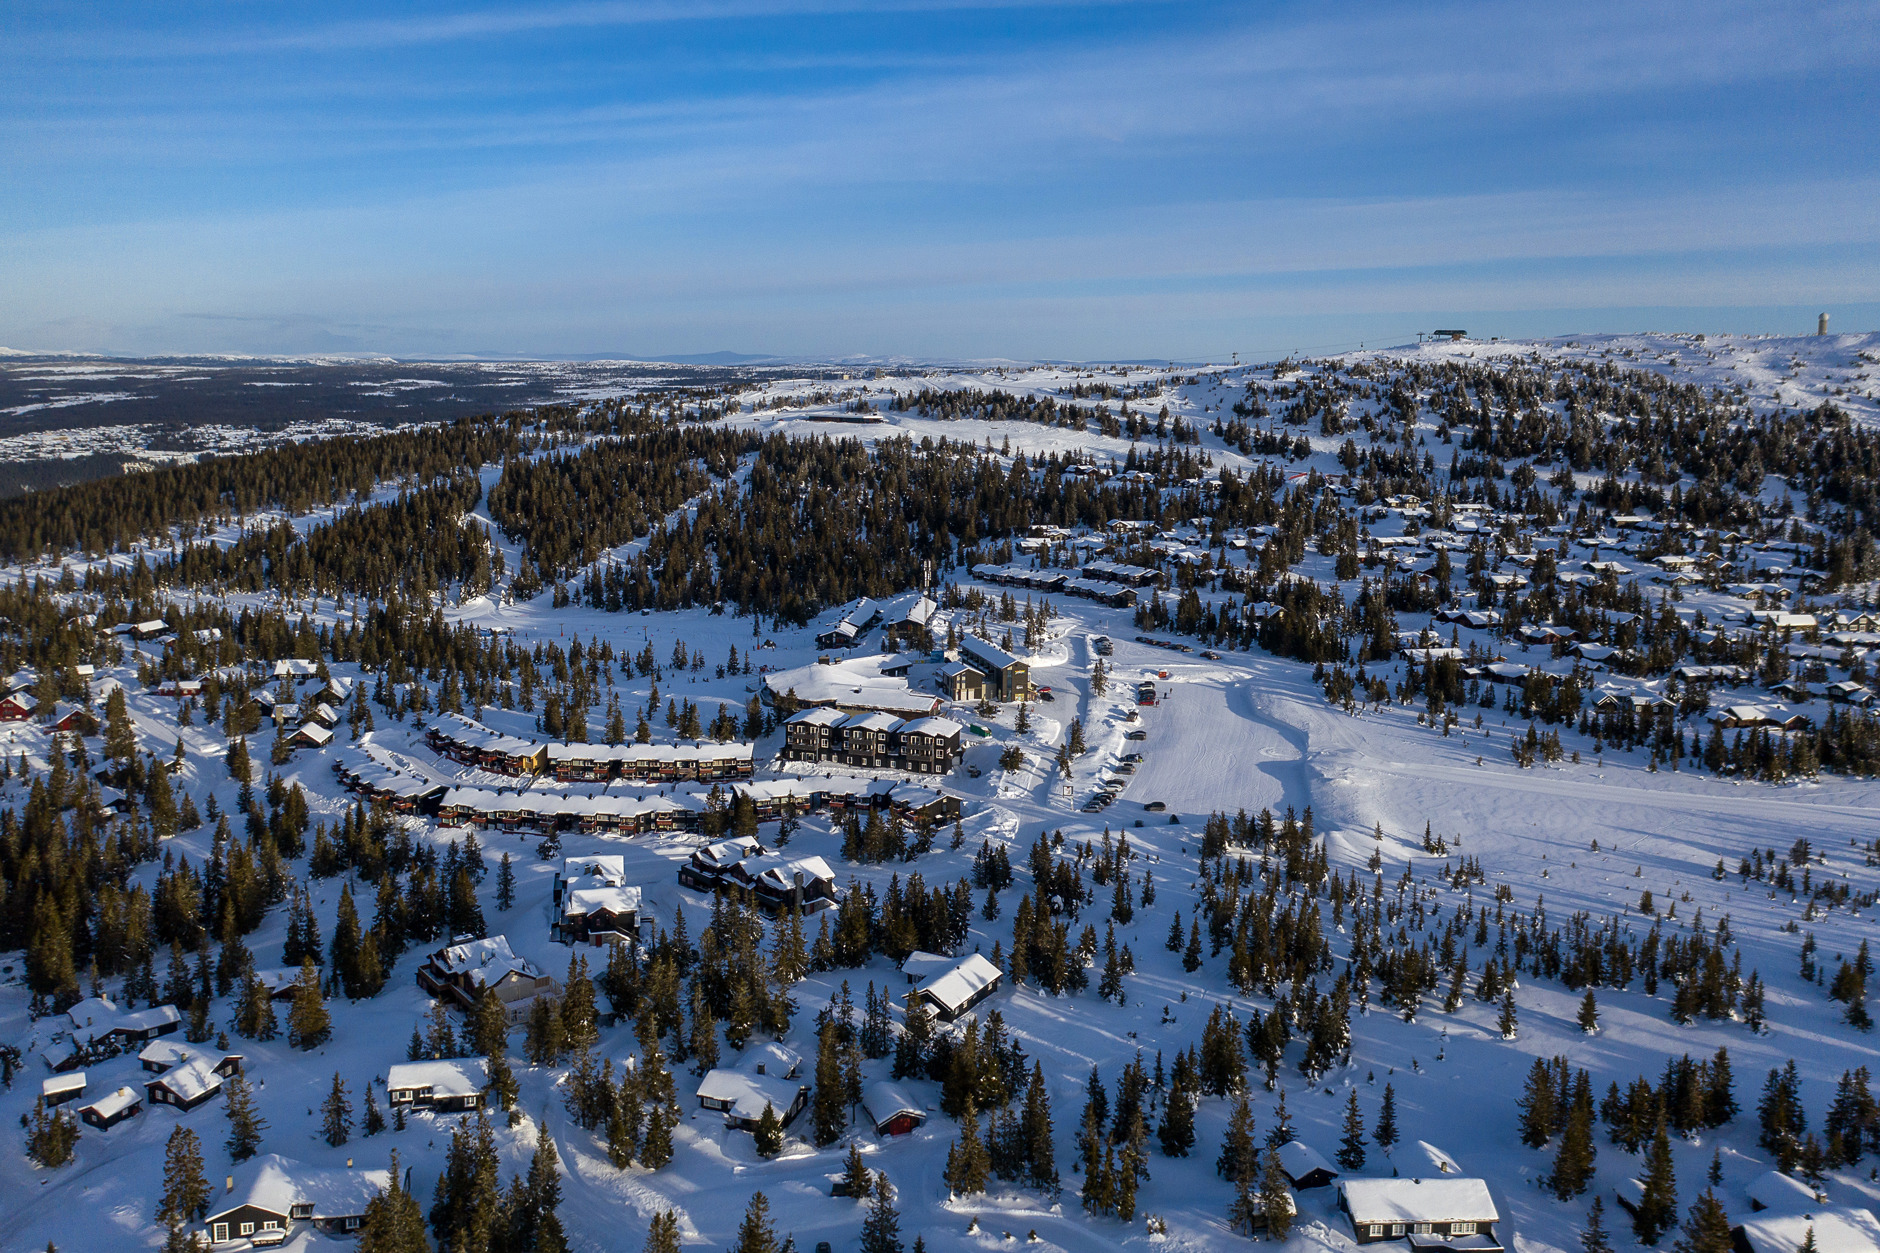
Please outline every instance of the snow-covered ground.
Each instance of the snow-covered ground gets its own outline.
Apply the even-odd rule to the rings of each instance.
[[[790,850],[818,854],[880,891],[891,874],[917,870],[933,885],[966,875],[981,838],[1010,842],[1019,879],[990,923],[975,913],[970,945],[1009,944],[1026,848],[1045,829],[1074,842],[1124,830],[1153,874],[1159,891],[1119,934],[1137,960],[1128,1005],[1004,990],[979,1012],[998,1009],[1029,1055],[1045,1064],[1067,1190],[1056,1202],[1020,1191],[950,1201],[940,1176],[952,1124],[937,1112],[912,1136],[879,1143],[866,1129],[858,1137],[899,1188],[904,1229],[937,1250],[994,1246],[1036,1229],[1046,1248],[1117,1248],[1146,1242],[1143,1214],[1168,1222],[1167,1244],[1218,1249],[1239,1242],[1224,1225],[1231,1192],[1212,1170],[1228,1106],[1204,1102],[1195,1154],[1183,1161],[1155,1156],[1134,1224],[1089,1218],[1079,1209],[1070,1165],[1082,1089],[1093,1064],[1111,1081],[1137,1051],[1170,1057],[1197,1037],[1211,1005],[1234,1004],[1243,1018],[1261,999],[1232,995],[1222,975],[1223,954],[1192,977],[1160,943],[1175,910],[1192,917],[1198,830],[1207,812],[1311,807],[1339,872],[1363,871],[1381,823],[1386,884],[1406,866],[1444,902],[1456,896],[1433,882],[1441,860],[1417,848],[1425,821],[1528,908],[1635,916],[1645,887],[1677,903],[1679,919],[1730,915],[1746,967],[1760,970],[1770,987],[1771,1033],[1752,1036],[1740,1023],[1676,1027],[1665,998],[1601,992],[1602,1030],[1583,1036],[1574,1023],[1580,997],[1553,983],[1523,987],[1519,996],[1521,1032],[1505,1042],[1495,1028],[1496,1007],[1469,1001],[1452,1016],[1431,1005],[1410,1025],[1377,1007],[1354,1020],[1353,1064],[1307,1089],[1294,1069],[1281,1070],[1303,1138],[1330,1152],[1348,1087],[1374,1118],[1383,1083],[1394,1086],[1407,1141],[1428,1139],[1489,1180],[1519,1249],[1572,1248],[1585,1203],[1560,1204],[1532,1187],[1550,1158],[1516,1140],[1514,1100],[1532,1058],[1563,1053],[1593,1072],[1596,1090],[1662,1069],[1666,1056],[1729,1048],[1750,1105],[1763,1071],[1796,1056],[1816,1118],[1842,1070],[1873,1062],[1869,1042],[1836,1025],[1836,1008],[1794,975],[1798,939],[1782,929],[1801,914],[1785,895],[1770,900],[1763,886],[1709,876],[1718,856],[1731,866],[1753,847],[1785,849],[1799,833],[1828,852],[1820,873],[1849,876],[1857,891],[1875,876],[1849,844],[1875,834],[1880,784],[1831,781],[1772,788],[1645,771],[1636,759],[1520,771],[1492,737],[1506,731],[1450,736],[1417,725],[1409,709],[1350,718],[1327,708],[1304,667],[1244,653],[1199,663],[1132,642],[1124,612],[1066,601],[1038,676],[1057,694],[1023,738],[1010,731],[1011,708],[946,785],[967,799],[965,847],[896,867],[841,864],[839,835],[812,819]],[[691,1240],[724,1247],[751,1191],[764,1190],[801,1249],[825,1238],[851,1247],[862,1212],[826,1196],[846,1145],[816,1152],[797,1139],[779,1160],[761,1161],[746,1136],[695,1110],[682,1125],[675,1162],[665,1170],[623,1172],[561,1110],[557,1074],[520,1065],[526,1122],[514,1131],[498,1126],[508,1165],[522,1171],[541,1128],[555,1136],[568,1174],[563,1214],[577,1249],[637,1248],[649,1214],[673,1206]],[[317,1105],[335,1069],[355,1090],[399,1060],[428,999],[411,982],[419,953],[406,955],[388,989],[374,1001],[336,1005],[334,1040],[302,1054],[282,1043],[240,1042],[269,1124],[263,1147],[314,1164],[378,1165],[393,1147],[414,1170],[421,1199],[447,1142],[447,1119],[420,1114],[405,1131],[330,1149],[320,1139]],[[75,1163],[54,1173],[0,1156],[10,1220],[0,1246],[129,1247],[157,1242],[150,1222],[168,1130],[179,1120],[197,1127],[209,1153],[209,1176],[226,1174],[219,1100],[187,1115],[156,1108],[109,1134],[86,1131]],[[750,643],[748,620],[685,614],[635,617],[510,607],[499,612],[526,640],[599,637],[663,655],[679,637],[712,657]],[[521,887],[514,910],[485,909],[491,929],[558,976],[570,952],[548,939],[549,864],[533,857],[534,837],[489,835],[484,856],[516,858]],[[621,852],[654,913],[667,924],[684,907],[695,935],[706,901],[678,887],[690,839],[564,837],[565,850]],[[232,806],[235,788],[219,763],[220,736],[202,727],[177,728],[172,701],[140,694],[132,701],[147,748],[189,750],[183,784]],[[993,761],[1002,743],[1018,737],[1047,762],[1074,710],[1090,730],[1073,797],[1032,771],[1029,785],[1008,785]],[[1693,1193],[1713,1148],[1722,1146],[1728,1202],[1766,1165],[1749,1116],[1695,1143],[1678,1143],[1680,1178]],[[799,1051],[814,1052],[803,1028],[846,978],[858,999],[865,985],[900,986],[888,962],[811,978],[798,990]],[[1123,799],[1099,817],[1072,804],[1124,745],[1145,753]],[[325,755],[304,751],[288,769],[330,821],[344,804]],[[1344,1249],[1350,1241],[1326,1194],[1306,1194],[1296,1241]],[[1810,923],[1826,956],[1850,951],[1871,927],[1841,911]],[[1090,693],[1086,635],[1097,630],[1117,641],[1108,696]],[[24,991],[9,986],[0,1034],[27,1046],[49,1033],[26,1020]],[[747,699],[748,679],[673,681],[664,690],[683,698]],[[1161,703],[1124,722],[1135,678],[1168,670]],[[808,631],[760,654],[768,665],[800,664],[814,657]],[[91,1092],[141,1080],[130,1057],[93,1069]],[[9,1118],[29,1107],[40,1073],[31,1067],[0,1101]],[[273,964],[283,934],[278,915],[249,940],[261,964]],[[1836,1175],[1835,1200],[1864,1204],[1880,1189],[1853,1174]],[[1602,1147],[1601,1191],[1637,1169],[1618,1148]],[[43,736],[25,729],[0,733],[0,747],[42,759]],[[177,836],[172,852],[199,864],[207,853],[206,831]],[[618,1061],[635,1049],[627,1026],[604,1031],[602,1052]],[[314,884],[324,932],[330,935],[337,881]],[[377,738],[394,745],[412,733],[382,717]],[[1277,1095],[1256,1093],[1263,1128]],[[1140,725],[1146,741],[1123,741],[1125,726]],[[1392,1159],[1374,1154],[1374,1170],[1391,1173]]]
[[[1092,1065],[1110,1086],[1138,1052],[1151,1063],[1195,1043],[1212,1006],[1229,1003],[1242,1019],[1272,1002],[1231,990],[1224,951],[1191,975],[1162,943],[1173,917],[1195,918],[1198,840],[1209,812],[1310,811],[1335,871],[1370,891],[1375,852],[1386,898],[1408,873],[1427,907],[1451,912],[1466,896],[1436,878],[1465,855],[1481,863],[1478,905],[1505,886],[1514,907],[1647,929],[1638,901],[1650,889],[1670,935],[1728,918],[1742,962],[1768,984],[1767,1033],[1733,1022],[1674,1023],[1667,992],[1599,990],[1599,1033],[1578,1030],[1579,994],[1552,980],[1518,989],[1519,1034],[1503,1039],[1496,1006],[1468,998],[1451,1014],[1434,997],[1412,1023],[1375,1004],[1353,1019],[1352,1062],[1307,1085],[1290,1057],[1279,1078],[1301,1137],[1330,1157],[1351,1089],[1370,1121],[1391,1084],[1405,1141],[1390,1155],[1373,1150],[1365,1175],[1423,1172],[1415,1142],[1427,1140],[1488,1181],[1503,1215],[1502,1241],[1520,1253],[1575,1249],[1590,1196],[1562,1204],[1536,1186],[1553,1159],[1518,1142],[1515,1102],[1533,1058],[1563,1055],[1591,1072],[1594,1089],[1662,1073],[1667,1057],[1731,1052],[1741,1113],[1730,1127],[1674,1144],[1682,1202],[1697,1194],[1714,1150],[1722,1155],[1721,1197],[1735,1219],[1749,1212],[1744,1187],[1771,1164],[1757,1142],[1753,1107],[1764,1073],[1794,1057],[1815,1128],[1843,1071],[1877,1064],[1873,1041],[1840,1023],[1841,1008],[1796,973],[1801,932],[1813,932],[1829,970],[1873,932],[1867,912],[1839,909],[1805,918],[1806,901],[1735,874],[1738,859],[1806,837],[1826,858],[1810,870],[1871,892],[1880,879],[1863,846],[1880,834],[1880,784],[1829,777],[1771,787],[1646,767],[1646,751],[1604,753],[1569,728],[1562,740],[1581,760],[1521,770],[1507,750],[1525,724],[1492,708],[1444,733],[1404,705],[1349,715],[1328,706],[1307,665],[1239,651],[1211,661],[1137,643],[1129,612],[1065,598],[1032,660],[1035,680],[1055,689],[1020,735],[1010,705],[993,718],[955,711],[990,730],[943,785],[963,799],[965,842],[903,865],[846,864],[838,831],[813,817],[789,845],[876,889],[917,870],[931,887],[966,877],[983,839],[1008,845],[1017,879],[991,921],[975,911],[967,950],[1011,945],[1014,907],[1031,890],[1025,854],[1042,832],[1061,833],[1066,846],[1126,833],[1158,895],[1116,934],[1136,958],[1126,1006],[1081,996],[1005,988],[977,1012],[997,1011],[1047,1077],[1065,1191],[1055,1198],[995,1184],[989,1196],[950,1198],[941,1175],[954,1124],[937,1110],[938,1084],[906,1082],[933,1111],[919,1132],[885,1141],[860,1126],[835,1147],[815,1151],[798,1134],[769,1162],[692,1100],[689,1075],[677,1074],[686,1115],[668,1168],[618,1170],[562,1109],[562,1071],[516,1063],[524,1122],[512,1129],[495,1120],[506,1171],[525,1172],[537,1135],[553,1135],[566,1171],[562,1216],[574,1250],[639,1249],[651,1214],[676,1208],[689,1246],[726,1248],[751,1192],[762,1190],[799,1248],[854,1248],[864,1210],[827,1192],[852,1137],[897,1186],[904,1235],[935,1251],[1002,1248],[1036,1233],[1039,1250],[1224,1249],[1244,1242],[1226,1226],[1231,1191],[1213,1169],[1230,1105],[1217,1097],[1201,1102],[1195,1151],[1183,1160],[1153,1154],[1132,1224],[1087,1216],[1079,1206],[1075,1129]],[[775,381],[731,421],[786,431],[869,438],[933,435],[1039,454],[1127,457],[1129,439],[1016,422],[946,421],[878,408],[896,392],[989,388],[1043,396],[1094,380],[1161,390],[1131,407],[1205,422],[1240,396],[1252,367],[1180,371],[1007,365],[866,379]],[[319,1103],[335,1070],[361,1095],[397,1061],[430,1000],[414,985],[415,950],[374,1000],[334,1004],[334,1038],[313,1052],[237,1039],[268,1125],[262,1148],[314,1165],[376,1167],[396,1148],[426,1208],[454,1119],[419,1113],[408,1128],[330,1149],[320,1137]],[[155,1248],[164,1141],[178,1121],[197,1128],[214,1183],[229,1172],[220,1099],[186,1115],[156,1107],[106,1134],[86,1129],[73,1164],[45,1172],[16,1152],[0,1153],[1,1250]],[[1756,409],[1803,408],[1831,399],[1865,422],[1879,418],[1880,336],[1811,338],[1616,336],[1517,344],[1443,343],[1368,355],[1438,359],[1531,355],[1663,370],[1708,386],[1741,386]],[[773,670],[812,663],[836,609],[798,632],[704,611],[639,615],[550,607],[546,596],[522,605],[487,596],[446,610],[450,619],[509,630],[521,644],[597,639],[665,659],[680,640],[715,664],[734,646]],[[488,834],[483,909],[489,928],[559,978],[571,952],[548,938],[553,865],[534,856],[537,837]],[[133,658],[106,677],[124,681],[145,751],[187,750],[177,783],[198,802],[236,808],[219,727],[178,726],[175,701],[141,690]],[[695,938],[710,904],[675,881],[692,837],[569,837],[564,853],[617,852],[662,926],[683,909]],[[28,1067],[0,1097],[0,1117],[28,1111],[44,1073],[30,1057],[58,1020],[29,1021],[18,954],[0,956],[0,1037],[27,1050]],[[846,980],[858,1004],[867,985],[904,991],[903,975],[879,957],[867,967],[809,976],[788,1043],[813,1058],[810,1024]],[[307,789],[315,819],[333,822],[351,803],[330,772],[334,749],[300,752],[283,775]],[[1329,1189],[1301,1194],[1295,1249],[1354,1247]],[[755,676],[668,675],[660,697],[744,706]],[[1598,1187],[1620,1246],[1631,1242],[1612,1194],[1641,1164],[1600,1137]],[[413,727],[377,711],[376,742],[450,776]],[[1826,1190],[1836,1204],[1880,1203],[1880,1187],[1860,1169],[1832,1173]],[[5,724],[0,751],[46,763],[46,735],[28,724]],[[90,1070],[88,1097],[144,1079],[130,1055]],[[278,908],[248,942],[262,967],[278,966],[286,913]],[[1077,716],[1089,745],[1067,788],[1050,766]],[[519,872],[516,906],[496,909],[493,870],[505,851]],[[331,936],[341,881],[311,881],[323,936]],[[210,851],[207,827],[175,837],[167,851],[200,866]],[[604,1029],[600,1052],[618,1064],[636,1050],[631,1026]],[[1091,688],[1095,634],[1114,640],[1106,693]],[[1121,800],[1098,814],[1083,809],[1101,777],[1127,782]],[[837,422],[837,408],[857,398],[876,402],[879,425]],[[529,714],[489,709],[490,726],[532,735]],[[625,709],[647,700],[647,679],[613,678]],[[415,820],[418,838],[446,844],[463,833]],[[1009,777],[996,760],[1014,742],[1031,760]],[[301,1232],[290,1249],[342,1248],[342,1241]],[[1254,1091],[1262,1136],[1280,1093]],[[1153,678],[1159,703],[1137,710],[1134,683]],[[1258,462],[1211,441],[1216,466]],[[292,608],[334,622],[340,607],[324,601]],[[1426,824],[1451,850],[1435,857],[1420,847]],[[1310,464],[1332,466],[1333,441],[1318,437]],[[1103,929],[1104,891],[1081,920]],[[750,407],[779,397],[804,399],[801,408]],[[1130,752],[1144,754],[1133,774],[1114,770]],[[775,734],[758,746],[761,763],[780,747]],[[16,779],[0,806],[24,800]]]

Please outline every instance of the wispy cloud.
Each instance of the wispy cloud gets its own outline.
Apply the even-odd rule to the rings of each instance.
[[[1392,308],[1751,303],[1774,292],[1880,296],[1880,191],[1867,162],[1880,121],[1835,105],[1818,83],[1874,84],[1880,53],[1880,3],[1683,7],[1654,4],[1347,6],[1287,9],[1173,4],[1067,23],[1053,6],[1023,5],[1021,37],[974,5],[617,3],[218,30],[176,29],[137,52],[28,68],[0,96],[0,267],[9,284],[0,338],[35,327],[103,325],[258,327],[275,341],[300,327],[381,328],[386,348],[443,349],[454,332],[483,347],[681,346],[925,352],[921,326],[952,351],[1026,351],[964,338],[1030,334],[1061,355],[1081,333],[1107,342],[1143,318],[1197,336],[1256,317]],[[910,43],[892,23],[911,14],[976,24],[971,37]],[[751,17],[815,20],[816,38],[753,36]],[[685,27],[687,38],[652,42],[595,31]]]
[[[137,29],[131,37],[116,37],[110,32],[29,31],[20,49],[81,59],[174,59],[291,52],[347,52],[450,44],[565,31],[587,31],[659,25],[696,25],[754,20],[999,10],[1097,8],[1140,3],[1144,0],[603,0],[572,4],[520,4],[420,16],[297,20],[299,15],[278,15],[273,23],[231,21],[206,32],[174,32],[158,21]],[[1150,0],[1173,4],[1180,0]]]

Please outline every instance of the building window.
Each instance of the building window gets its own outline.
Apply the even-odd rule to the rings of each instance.
[[[225,1222],[213,1224],[211,1233],[213,1242],[224,1242],[229,1239],[228,1226]]]
[[[1432,1224],[1427,1222],[1419,1222],[1412,1224],[1412,1233],[1422,1235],[1431,1234],[1433,1229]]]
[[[1477,1231],[1477,1222],[1455,1222],[1450,1225],[1450,1232],[1451,1236],[1462,1235],[1474,1235]]]
[[[1372,1224],[1368,1226],[1368,1238],[1381,1238],[1383,1235],[1383,1226],[1380,1224]]]
[[[1405,1233],[1405,1225],[1401,1223],[1396,1223],[1391,1225],[1391,1235],[1394,1237],[1402,1237]]]
[[[255,1227],[254,1222],[243,1222],[239,1224],[238,1234],[242,1236],[248,1236],[253,1234]]]

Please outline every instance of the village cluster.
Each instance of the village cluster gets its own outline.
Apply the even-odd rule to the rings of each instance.
[[[588,402],[448,436],[495,454],[420,491],[387,470],[375,495],[120,550],[17,558],[0,583],[0,832],[0,1056],[25,1139],[0,1179],[23,1203],[0,1245],[533,1253],[615,1248],[892,1249],[1239,1247],[1252,1239],[1322,1253],[1379,1243],[1424,1253],[1678,1247],[1693,1253],[1880,1253],[1866,931],[1876,901],[1875,553],[1842,470],[1869,446],[1831,415],[1749,411],[1747,398],[1567,350],[1477,360],[1450,344],[1415,354],[1261,366],[918,372]],[[957,515],[916,542],[910,518],[843,517],[863,539],[786,587],[749,572],[796,553],[797,467],[840,465],[829,481],[931,474]],[[645,522],[574,542],[542,510],[553,482],[497,490],[537,465],[594,491],[634,439],[690,476]],[[403,566],[397,588],[362,589],[345,546],[301,550],[379,510],[462,528],[462,583]],[[1752,433],[1776,471],[1741,489],[1672,464],[1675,422]],[[1814,465],[1791,447],[1816,437],[1846,448]]]

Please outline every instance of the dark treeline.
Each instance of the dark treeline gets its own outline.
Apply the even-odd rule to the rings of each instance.
[[[463,518],[481,499],[481,483],[475,468],[456,470],[431,485],[405,491],[392,500],[348,509],[326,523],[306,524],[303,530],[285,519],[247,532],[231,545],[202,541],[185,544],[174,554],[147,565],[141,553],[128,573],[99,568],[88,573],[83,585],[87,592],[136,600],[158,587],[189,587],[254,592],[269,590],[293,596],[345,594],[376,599],[394,595],[422,602],[435,593],[455,593],[464,598],[486,593],[503,571],[502,557],[481,527],[463,525]]]
[[[428,481],[464,467],[502,459],[516,444],[520,420],[475,419],[366,439],[346,438],[312,441],[258,452],[219,457],[74,486],[0,502],[0,556],[12,561],[76,549],[88,553],[103,553],[180,526],[187,541],[205,521],[224,521],[270,507],[297,514],[369,494],[384,482],[406,479]]]

